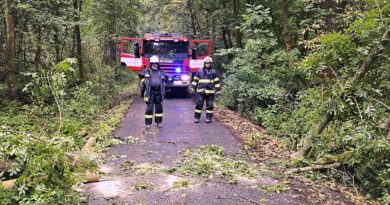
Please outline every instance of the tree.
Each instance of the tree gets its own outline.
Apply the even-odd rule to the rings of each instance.
[[[83,62],[82,49],[81,40],[80,21],[80,16],[82,5],[82,1],[77,0],[73,0],[74,18],[75,23],[74,30],[74,41],[75,41],[73,45],[76,45],[77,51],[77,55],[79,70],[79,76],[80,80],[84,81],[84,71]]]
[[[235,0],[233,1],[234,7],[234,14],[236,18],[236,22],[234,26],[236,27],[235,30],[236,46],[237,48],[241,48],[243,47],[242,42],[242,35],[239,27],[241,19],[240,14],[240,0]]]
[[[7,69],[6,67],[7,72],[6,74],[8,78],[7,80],[8,88],[8,92],[11,97],[15,98],[17,94],[17,77],[16,56],[16,45],[15,22],[15,13],[13,8],[14,4],[14,0],[5,0],[4,5],[5,5],[6,27],[7,32],[6,39],[6,58],[7,64],[6,62]]]
[[[291,39],[289,25],[288,12],[287,12],[285,0],[281,0],[279,1],[282,14],[283,20],[283,30],[285,46],[287,51],[289,52],[292,48],[292,41]]]
[[[149,9],[147,8],[141,8],[139,0],[113,0],[111,1],[93,1],[89,7],[89,10],[85,12],[88,16],[84,16],[92,23],[86,25],[86,29],[91,31],[98,41],[102,56],[102,62],[108,65],[113,66],[117,64],[117,54],[119,50],[118,42],[120,37],[134,37],[138,34],[137,25],[140,20],[137,18],[137,14],[141,12],[142,9]],[[156,21],[149,19],[151,25]],[[122,7],[118,7],[119,4],[127,5]],[[151,15],[150,18],[154,18],[156,16]],[[147,26],[145,22],[145,28],[141,29],[147,29]]]

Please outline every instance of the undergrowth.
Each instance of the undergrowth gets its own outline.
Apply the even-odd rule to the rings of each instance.
[[[14,101],[1,102],[4,106],[0,108],[0,163],[9,164],[0,174],[0,179],[4,181],[17,178],[14,188],[8,189],[0,188],[0,204],[80,204],[83,200],[73,188],[82,182],[79,176],[89,170],[94,171],[97,167],[96,162],[86,159],[79,159],[75,164],[65,153],[80,150],[89,136],[93,134],[97,137],[98,151],[115,143],[110,138],[111,133],[120,122],[122,115],[129,105],[131,96],[136,93],[136,78],[126,70],[120,72],[121,80],[117,81],[111,68],[107,67],[97,67],[97,73],[84,83],[74,86],[73,60],[65,60],[51,69],[41,69],[36,73],[30,73],[24,74],[31,79],[24,89],[25,95],[31,99],[31,103],[25,104]],[[114,108],[112,102],[121,95],[128,96],[122,104]],[[82,129],[92,134],[85,137],[77,135]]]

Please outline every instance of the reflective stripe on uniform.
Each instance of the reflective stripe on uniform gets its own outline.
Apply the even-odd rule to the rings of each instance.
[[[153,115],[145,115],[145,118],[149,119],[153,118]]]
[[[146,97],[145,96],[144,101],[148,102],[148,97]]]
[[[199,83],[213,83],[213,80],[205,79],[201,79],[200,78]]]
[[[141,83],[142,83],[146,80],[144,79],[145,78],[141,79]]]
[[[216,89],[217,88],[220,88],[222,86],[219,84],[215,84]]]
[[[208,94],[214,94],[215,92],[215,90],[205,90],[205,93]]]
[[[196,80],[199,80],[199,77],[196,76],[192,79]]]
[[[213,81],[219,81],[219,78],[217,77],[213,79],[215,80]]]
[[[207,110],[207,113],[213,113],[213,110]]]
[[[197,92],[200,93],[204,92],[205,89],[203,88],[199,89],[197,89]]]
[[[196,114],[197,113],[201,113],[203,111],[201,110],[195,109]]]
[[[155,114],[155,117],[163,117],[163,113],[159,114]]]
[[[193,80],[192,85],[196,86],[198,84],[194,81]]]
[[[150,77],[150,75],[149,74],[145,74],[145,77]]]

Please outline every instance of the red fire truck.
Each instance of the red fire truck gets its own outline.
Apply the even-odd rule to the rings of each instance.
[[[154,55],[158,56],[160,60],[160,67],[168,74],[167,85],[167,92],[173,89],[171,88],[187,88],[189,85],[194,73],[198,72],[199,69],[203,67],[203,59],[207,56],[211,56],[211,40],[191,40],[179,34],[173,33],[165,34],[167,33],[148,33],[142,38],[121,38],[120,50],[121,64],[128,67],[130,71],[141,72],[144,68],[149,67],[149,58]]]

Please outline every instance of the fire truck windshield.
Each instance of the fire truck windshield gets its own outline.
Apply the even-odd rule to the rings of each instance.
[[[189,54],[187,53],[189,52],[188,45],[189,47],[188,42],[183,42],[163,41],[145,41],[144,44],[144,49],[145,57],[149,58],[150,57],[154,55],[159,55],[157,56],[161,57],[176,59],[183,59],[188,58]]]

